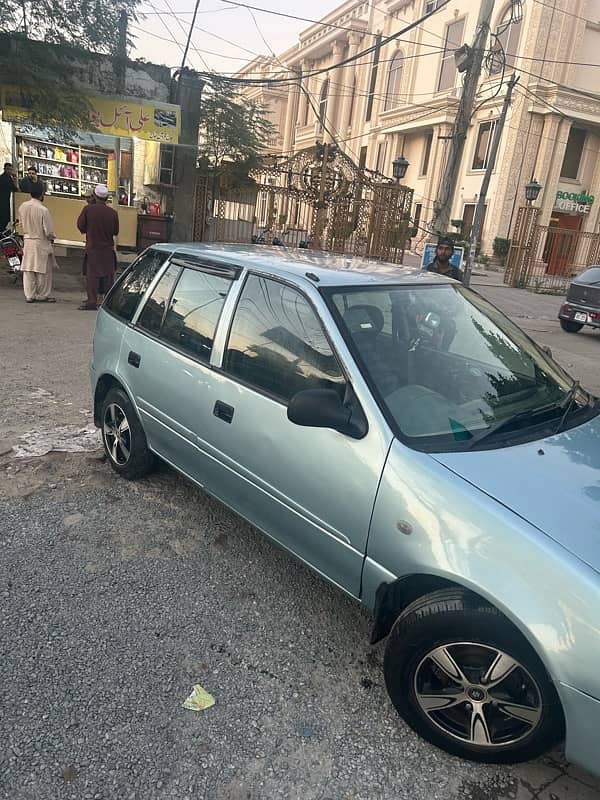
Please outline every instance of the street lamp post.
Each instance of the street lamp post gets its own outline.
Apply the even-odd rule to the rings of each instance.
[[[533,233],[539,213],[539,207],[532,205],[537,199],[543,187],[533,178],[530,182],[525,185],[526,206],[520,208],[515,229],[518,233],[518,239],[511,244],[505,280],[513,286],[522,288],[527,284],[531,255],[530,251]]]
[[[538,197],[542,187],[533,177],[532,179],[525,187],[525,192],[527,203],[530,206]]]
[[[392,163],[393,176],[397,183],[399,184],[401,180],[405,177],[409,164],[408,160],[402,155],[399,155]]]

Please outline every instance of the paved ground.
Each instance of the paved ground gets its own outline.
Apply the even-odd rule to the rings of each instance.
[[[87,370],[94,314],[76,311],[80,295],[71,275],[58,278],[55,306],[25,306],[17,288],[0,277],[0,548],[0,643],[0,799],[5,800],[152,800],[156,799],[265,800],[277,797],[308,800],[434,800],[591,800],[598,797],[600,782],[565,763],[558,752],[531,764],[504,768],[480,766],[450,758],[421,741],[398,719],[387,700],[381,676],[382,648],[368,646],[369,616],[253,531],[247,524],[167,469],[135,485],[118,479],[95,451],[16,459],[11,446],[43,452],[54,444],[91,447],[84,428],[91,422]],[[600,392],[598,361],[600,334],[568,335],[554,320],[559,299],[493,286],[494,276],[476,286],[552,350],[584,383]],[[216,698],[216,706],[198,714],[181,707],[194,683],[202,684]]]

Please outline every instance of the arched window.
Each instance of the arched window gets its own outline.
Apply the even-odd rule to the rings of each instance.
[[[400,98],[399,96],[401,84],[403,67],[403,56],[401,52],[397,51],[390,62],[388,76],[384,106],[384,111],[397,107],[400,103]]]
[[[320,128],[323,129],[327,121],[326,115],[327,111],[327,107],[329,87],[329,79],[326,79],[323,84],[320,95],[318,111],[319,115]]]
[[[503,60],[502,49],[506,55],[505,66],[506,69],[513,67],[515,63],[518,52],[518,48],[521,30],[522,18],[517,21],[511,21],[511,7],[508,7],[500,17],[495,33],[496,38],[492,47],[492,57],[489,70],[490,74],[497,74],[501,72],[504,66]]]

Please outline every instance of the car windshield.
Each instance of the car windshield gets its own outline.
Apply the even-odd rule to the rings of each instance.
[[[377,398],[410,446],[429,451],[466,449],[494,442],[494,447],[510,431],[514,442],[515,431],[521,435],[544,422],[560,420],[563,415],[563,404],[573,382],[565,372],[539,349],[523,332],[483,298],[461,285],[358,287],[329,290],[329,302],[342,331]],[[581,410],[576,403],[572,411]]]

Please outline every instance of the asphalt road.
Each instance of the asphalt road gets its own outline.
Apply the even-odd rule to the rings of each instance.
[[[87,370],[94,314],[75,311],[80,296],[68,278],[59,279],[56,306],[25,306],[16,288],[0,278],[0,603],[0,799],[5,800],[185,800],[267,800],[278,797],[326,800],[590,800],[598,798],[600,782],[564,762],[558,752],[530,764],[498,768],[455,760],[422,741],[399,720],[387,699],[381,674],[382,646],[369,647],[369,616],[212,499],[166,468],[138,484],[121,481],[101,459],[84,429],[91,422]],[[598,386],[599,334],[572,336],[561,331],[552,316],[559,300],[487,285],[482,291],[543,342],[589,386]],[[217,701],[213,707],[197,713],[181,707],[194,684],[201,684]],[[86,447],[89,451],[15,459],[13,446],[43,450],[57,444]]]

